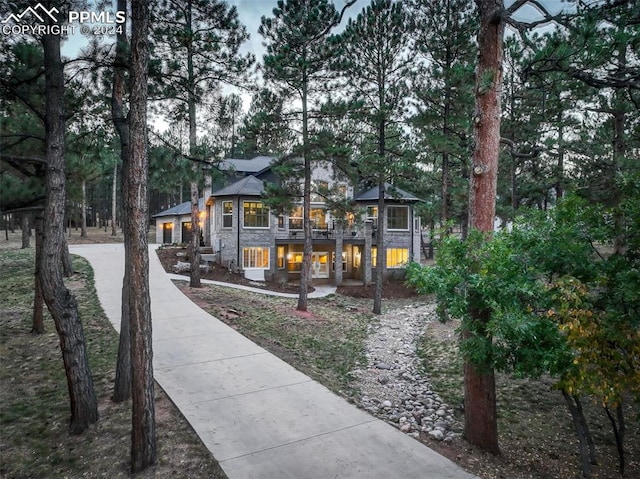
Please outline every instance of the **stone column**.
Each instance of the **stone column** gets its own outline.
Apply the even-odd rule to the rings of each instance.
[[[372,243],[373,221],[367,220],[365,223],[365,227],[364,238],[365,242],[363,254],[362,267],[364,268],[363,281],[365,286],[371,285],[372,281],[372,256],[371,252],[372,248]]]

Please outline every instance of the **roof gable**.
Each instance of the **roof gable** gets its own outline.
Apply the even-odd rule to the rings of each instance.
[[[422,201],[412,194],[394,186],[388,183],[385,183],[385,200],[392,200],[410,202]],[[354,198],[355,201],[377,201],[379,198],[379,191],[377,185],[369,190],[361,194]]]
[[[214,192],[210,195],[216,197],[223,196],[261,196],[264,189],[264,182],[252,175],[249,175],[228,186]]]

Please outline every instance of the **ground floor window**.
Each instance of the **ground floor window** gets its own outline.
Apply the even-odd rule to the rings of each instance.
[[[248,247],[243,249],[243,269],[269,269],[269,248],[265,247]]]
[[[386,253],[386,267],[390,269],[396,268],[400,268],[404,266],[408,263],[409,252],[408,248],[387,248]],[[372,247],[371,252],[371,261],[372,267],[376,267],[377,263],[377,247]]]
[[[345,272],[347,271],[347,254],[346,252],[342,252],[342,271]],[[335,271],[335,252],[333,252],[332,255],[332,271]]]
[[[386,260],[387,268],[398,268],[402,267],[408,263],[409,251],[407,248],[388,248]]]
[[[303,257],[303,252],[290,252],[287,256],[287,270],[292,272],[297,271],[301,271],[302,267]]]
[[[277,265],[278,269],[284,269],[285,265],[285,247],[283,246],[278,246],[277,249]]]

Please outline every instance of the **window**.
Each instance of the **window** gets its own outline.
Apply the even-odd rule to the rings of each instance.
[[[294,229],[296,230],[303,229],[303,210],[302,206],[295,206],[292,210],[289,216],[289,229]]]
[[[372,221],[373,223],[373,227],[375,228],[377,227],[378,213],[378,207],[376,206],[367,206],[366,211],[366,221]]]
[[[408,258],[409,250],[406,248],[387,248],[386,253],[386,267],[390,269],[398,268],[402,267],[408,263]],[[371,250],[371,263],[372,267],[376,267],[377,263],[377,247],[373,246]]]
[[[320,203],[324,203],[329,190],[329,186],[328,182],[324,181],[315,181],[313,186],[313,190],[311,194],[311,199],[310,197],[311,202]]]
[[[277,249],[277,265],[278,269],[284,269],[285,265],[285,247],[283,246],[278,246]]]
[[[310,213],[310,219],[314,229],[327,229],[326,214],[326,210],[323,208],[311,208]]]
[[[222,228],[232,228],[233,208],[233,201],[222,201]]]
[[[269,228],[269,208],[261,202],[251,201],[243,201],[244,216],[243,214],[244,224],[243,222],[245,228]]]
[[[265,247],[248,247],[243,249],[243,269],[269,269],[269,248]]]
[[[345,272],[347,271],[347,254],[346,252],[342,252],[342,271]],[[333,252],[332,255],[332,262],[331,260],[332,266],[332,271],[335,271],[335,252]]]
[[[408,207],[404,206],[387,206],[387,228],[390,230],[409,230],[409,211]]]
[[[408,263],[408,258],[409,250],[406,248],[388,248],[386,260],[387,268],[399,268],[403,266]]]
[[[303,252],[292,252],[287,255],[287,271],[301,271],[303,259]]]
[[[285,222],[284,215],[279,215],[278,217],[278,221],[277,226],[278,224],[278,229],[284,229],[285,227]]]

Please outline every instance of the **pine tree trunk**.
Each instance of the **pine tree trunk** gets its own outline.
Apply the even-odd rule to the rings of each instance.
[[[304,235],[303,260],[301,270],[299,293],[297,307],[297,311],[307,311],[308,305],[308,287],[310,279],[311,269],[311,261],[313,248],[312,227],[310,217],[310,211],[311,203],[310,199],[311,181],[311,166],[309,150],[308,99],[308,80],[303,72],[302,103],[303,154],[304,168],[303,199],[303,221]]]
[[[111,110],[112,120],[120,141],[120,155],[123,166],[129,164],[130,132],[124,106],[124,98],[126,86],[125,78],[129,47],[126,35],[127,26],[125,21],[122,26],[122,32],[117,35],[116,53],[111,100]],[[126,270],[123,280],[122,295],[121,318],[118,353],[116,368],[116,375],[112,400],[117,403],[131,398],[132,378],[129,301],[129,288],[130,282]],[[113,171],[112,194],[112,236],[116,236],[117,190],[117,162]],[[118,0],[117,11],[128,11],[127,0]],[[127,177],[123,174],[123,197],[128,197],[128,187]],[[129,230],[124,224],[127,220],[126,216],[123,220],[123,228]]]
[[[21,217],[21,241],[22,239],[21,249],[25,249],[30,247],[30,229],[29,214],[23,213]]]
[[[193,180],[190,185],[191,201],[191,231],[192,235],[190,249],[190,287],[195,288],[201,288],[200,260],[201,259],[200,246],[199,203],[199,190],[197,180]],[[193,59],[195,53],[193,50],[193,43],[187,44],[187,70],[189,87],[187,96],[189,128],[189,153],[191,157],[195,157],[197,153],[197,137],[195,83],[195,77]],[[189,1],[186,13],[187,15],[186,23],[191,27],[192,21],[192,6]],[[193,167],[196,178],[199,171],[198,163],[194,162]],[[238,228],[240,228],[240,221],[238,221]]]
[[[127,186],[127,193],[124,199],[126,220],[125,243],[125,275],[129,281],[129,302],[132,379],[132,411],[131,468],[134,473],[142,471],[155,463],[157,458],[155,426],[155,417],[151,312],[149,289],[149,254],[147,241],[148,229],[148,155],[147,132],[147,102],[149,47],[148,41],[149,13],[147,2],[132,2],[131,73],[131,87],[129,121],[130,135],[129,161],[123,172]]]
[[[35,236],[35,257],[34,280],[34,296],[33,311],[32,326],[31,333],[38,334],[44,333],[44,319],[43,315],[44,301],[41,284],[41,267],[43,234],[42,229],[43,220],[42,211],[36,211],[34,222]]]
[[[45,115],[47,168],[46,179],[46,201],[44,213],[42,254],[40,268],[43,297],[52,316],[59,336],[70,398],[71,415],[70,430],[72,434],[82,433],[91,424],[98,420],[97,402],[91,373],[87,357],[85,340],[76,300],[64,284],[62,270],[64,258],[63,251],[68,251],[64,235],[65,188],[64,89],[63,67],[60,56],[60,37],[56,35],[44,35],[42,40],[44,49],[46,101]]]
[[[81,186],[82,195],[81,206],[81,238],[87,238],[87,216],[86,218],[87,203],[86,180],[83,179]]]
[[[377,247],[376,281],[375,286],[373,312],[375,314],[381,314],[382,310],[382,298],[384,274],[386,263],[386,250],[384,246],[384,234],[385,198],[385,184],[383,177],[378,186],[378,210],[376,235]]]
[[[476,100],[474,124],[475,147],[473,153],[469,205],[469,228],[485,232],[489,236],[493,230],[495,213],[495,201],[497,185],[498,159],[500,144],[500,131],[503,42],[505,24],[504,19],[504,9],[502,0],[476,0],[480,17],[480,25],[478,35],[479,56],[476,72]],[[495,380],[492,367],[488,365],[471,364],[468,360],[465,366],[465,434],[467,441],[483,450],[495,454],[499,454],[497,427]],[[476,330],[483,331],[490,318],[488,311],[471,306],[471,321],[476,323]],[[486,336],[484,340],[491,344],[491,337]],[[463,335],[471,334],[467,331],[463,331]]]

